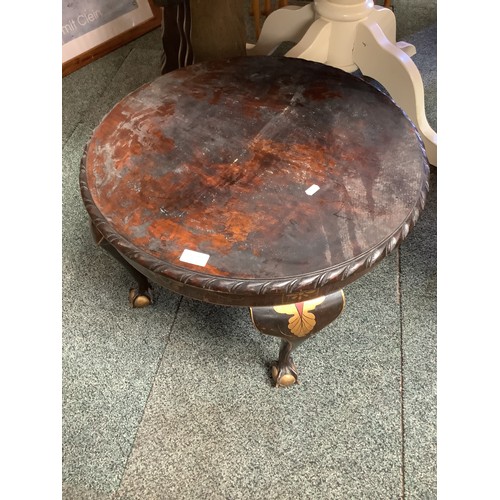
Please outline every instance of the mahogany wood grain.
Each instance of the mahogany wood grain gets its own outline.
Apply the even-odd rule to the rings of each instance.
[[[280,57],[243,57],[192,65],[166,74],[131,93],[114,107],[95,130],[82,159],[80,177],[82,197],[95,228],[133,266],[150,279],[174,291],[208,302],[230,305],[261,306],[292,303],[333,293],[367,272],[405,239],[423,208],[428,187],[428,164],[423,144],[413,124],[389,97],[359,78],[332,67],[299,59]],[[209,255],[206,265],[195,265],[179,260],[185,249]],[[320,188],[312,196],[305,193],[313,184]]]

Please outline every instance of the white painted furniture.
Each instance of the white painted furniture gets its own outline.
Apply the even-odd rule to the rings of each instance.
[[[328,64],[351,73],[359,69],[363,75],[369,76],[382,84],[394,100],[407,114],[415,124],[423,140],[429,161],[433,165],[437,166],[437,134],[430,126],[425,115],[423,82],[419,71],[411,58],[416,52],[415,46],[404,42],[396,42],[396,19],[392,10],[374,5],[373,0],[316,0],[305,6],[287,6],[274,11],[267,17],[256,44],[247,44],[247,55],[270,55],[283,41],[296,43],[285,55]]]

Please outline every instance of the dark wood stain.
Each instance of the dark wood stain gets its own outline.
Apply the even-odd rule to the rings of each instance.
[[[150,274],[167,276],[167,285],[179,279],[210,290],[210,279],[222,279],[217,285],[220,293],[233,293],[243,279],[248,294],[253,285],[276,280],[288,283],[287,293],[295,292],[293,281],[296,277],[308,277],[301,288],[338,289],[350,273],[345,271],[342,279],[337,271],[320,279],[319,275],[372,255],[395,237],[400,243],[404,224],[413,225],[425,200],[428,166],[422,144],[412,123],[389,98],[362,80],[334,68],[297,59],[274,57],[243,57],[226,61],[203,63],[168,73],[135,91],[115,106],[95,130],[82,161],[81,182],[85,205],[107,239],[116,241],[117,250],[133,249],[141,267],[163,269]],[[211,255],[205,267],[183,263],[178,260],[185,248]],[[321,189],[310,197],[305,192],[314,183]],[[202,299],[223,302],[206,294]]]

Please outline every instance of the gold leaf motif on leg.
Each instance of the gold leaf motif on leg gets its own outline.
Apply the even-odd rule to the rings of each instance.
[[[316,324],[316,320],[315,315],[311,312],[320,304],[325,300],[325,297],[320,297],[308,301],[279,306],[274,306],[274,310],[278,313],[292,315],[288,322],[288,328],[293,335],[299,337],[303,337],[309,334],[313,329]]]

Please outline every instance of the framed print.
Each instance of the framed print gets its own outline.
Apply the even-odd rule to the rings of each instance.
[[[64,76],[155,28],[161,24],[161,9],[153,4],[152,0],[62,0],[62,64]]]

